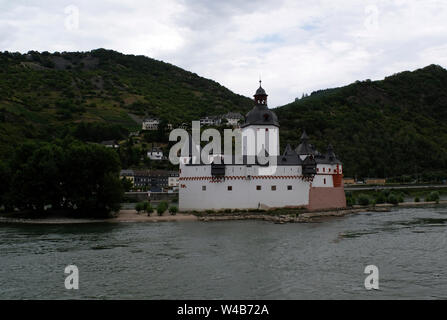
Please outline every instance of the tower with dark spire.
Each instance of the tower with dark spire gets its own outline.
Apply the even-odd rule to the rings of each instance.
[[[242,137],[242,154],[251,156],[254,155],[258,155],[260,150],[263,148],[272,156],[279,156],[279,124],[277,116],[273,111],[268,108],[267,103],[267,98],[268,96],[262,85],[261,79],[259,82],[259,86],[254,95],[254,107],[245,115],[245,122],[241,125]],[[250,146],[254,149],[250,150],[249,146]]]
[[[254,96],[255,104],[258,105],[267,105],[267,96],[268,96],[265,91],[262,87],[262,82],[263,81],[259,80],[259,87],[256,92]]]
[[[261,79],[259,82],[260,84],[254,95],[254,106],[251,111],[247,113],[245,118],[245,122],[241,127],[246,127],[252,125],[262,125],[266,126],[271,125],[279,127],[279,123],[276,114],[267,107],[267,99],[268,95],[262,86]]]

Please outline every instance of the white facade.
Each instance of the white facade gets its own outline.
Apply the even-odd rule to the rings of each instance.
[[[330,145],[327,154],[322,155],[309,144],[307,135],[303,133],[300,144],[295,151],[288,145],[284,154],[280,156],[279,131],[279,126],[276,115],[266,107],[267,95],[261,86],[255,94],[255,107],[247,114],[246,121],[241,130],[241,140],[242,154],[245,160],[244,164],[200,164],[197,157],[201,150],[191,150],[199,148],[197,144],[185,145],[181,151],[190,150],[190,156],[182,156],[180,160],[179,183],[179,209],[183,211],[193,211],[236,209],[262,209],[284,207],[320,207],[330,208],[333,203],[340,207],[346,204],[342,187],[342,167],[341,162],[337,160]],[[249,162],[249,158],[258,154],[263,150],[267,151],[269,157],[274,157],[274,161],[265,166]]]
[[[243,116],[238,113],[231,112],[222,116],[222,118],[227,120],[227,124],[234,127],[238,125],[241,120],[243,120]]]
[[[254,156],[262,150],[265,149],[268,153],[268,155],[275,156],[279,156],[279,131],[278,127],[271,125],[253,125],[241,129],[242,143],[242,154],[249,156]]]
[[[151,118],[143,120],[142,127],[143,130],[149,130],[151,131],[158,130],[159,123],[160,123],[159,119],[154,118]]]
[[[237,126],[240,120],[241,119],[232,118],[228,118],[226,119],[228,124],[232,126]]]
[[[152,150],[147,152],[147,157],[152,160],[163,160],[163,154],[162,150],[158,149],[152,149]]]
[[[171,187],[178,187],[179,185],[179,177],[177,176],[169,176],[168,179],[168,186]]]
[[[193,210],[197,211],[231,209],[248,209],[286,207],[304,207],[309,205],[309,191],[311,187],[334,188],[333,177],[336,173],[335,166],[324,165],[326,168],[331,167],[331,173],[317,174],[313,177],[313,181],[302,176],[301,171],[301,166],[278,166],[274,175],[260,175],[260,168],[265,169],[259,166],[231,165],[226,166],[225,177],[217,178],[212,178],[210,165],[193,165],[187,166],[181,165],[181,171],[179,185],[179,205],[181,210]]]
[[[207,126],[220,125],[221,121],[221,119],[217,117],[205,117],[200,119],[200,125]]]

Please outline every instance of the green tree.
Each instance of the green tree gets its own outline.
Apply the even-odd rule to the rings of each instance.
[[[66,183],[64,196],[66,200],[65,203],[81,214],[86,214],[96,216],[102,216],[107,215],[112,211],[118,211],[123,194],[123,190],[119,175],[120,166],[117,154],[112,150],[98,145],[84,144],[76,142],[68,145],[63,168]]]
[[[43,212],[46,205],[50,205],[54,209],[60,208],[63,194],[62,191],[63,180],[62,173],[60,166],[63,158],[63,154],[62,150],[59,146],[47,144],[43,144],[42,146],[38,147],[34,145],[26,145],[19,149],[14,158],[14,171],[11,188],[12,200],[17,208],[24,210],[30,210]]]
[[[164,201],[163,201],[159,203],[157,207],[157,212],[159,216],[163,215],[163,214],[168,208],[168,203]]]
[[[170,206],[169,209],[169,213],[172,215],[176,215],[178,211],[178,207],[176,206]]]
[[[144,203],[140,202],[139,202],[135,204],[135,210],[136,210],[138,214],[143,211],[144,211]]]
[[[122,177],[121,179],[121,183],[122,187],[125,192],[128,192],[132,189],[133,185],[131,181],[125,177]]]

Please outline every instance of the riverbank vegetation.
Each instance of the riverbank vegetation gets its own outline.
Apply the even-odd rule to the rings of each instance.
[[[447,196],[447,190],[442,188],[438,189],[398,189],[390,190],[392,189],[376,190],[363,190],[349,191],[345,192],[347,205],[349,207],[357,204],[358,205],[366,206],[386,203],[396,205],[405,202],[405,199],[408,199],[408,202],[421,202],[421,200],[425,202],[439,202],[442,194]]]
[[[0,162],[0,177],[2,181],[0,189],[0,206],[7,211],[15,211],[26,212],[39,216],[56,212],[75,217],[106,217],[111,213],[120,209],[120,204],[123,194],[123,188],[119,176],[120,164],[116,152],[102,146],[94,144],[87,144],[71,139],[58,140],[53,143],[35,143],[29,142],[16,149],[9,160]]]

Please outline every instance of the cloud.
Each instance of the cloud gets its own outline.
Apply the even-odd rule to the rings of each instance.
[[[220,1],[190,0],[168,0],[150,1],[122,0],[70,1],[0,0],[0,50],[28,52],[28,50],[51,51],[84,51],[102,47],[126,53],[141,54],[172,63],[203,76],[214,79],[237,93],[251,96],[255,90],[260,75],[268,93],[271,107],[287,103],[297,97],[315,90],[344,85],[356,80],[379,79],[396,72],[422,67],[433,63],[447,66],[447,2],[440,0],[393,0],[361,1],[349,0],[331,1],[327,0],[305,1],[288,0],[274,1],[259,0],[255,1],[235,0]],[[67,28],[67,20],[74,17],[65,11],[68,6],[74,6],[79,12],[79,28]]]

